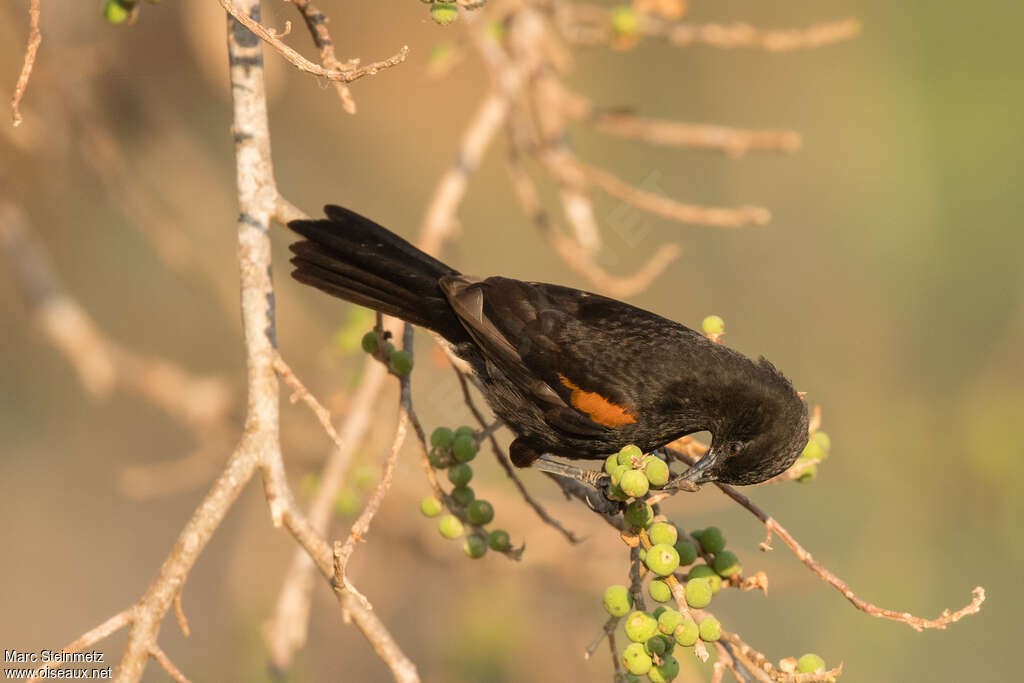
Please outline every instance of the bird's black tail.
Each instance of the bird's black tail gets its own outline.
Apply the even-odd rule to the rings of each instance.
[[[293,270],[292,275],[296,280],[343,299],[433,330],[456,343],[468,337],[440,288],[439,278],[459,273],[393,233],[370,220],[345,208],[329,205],[324,208],[327,219],[290,221],[288,227],[306,239],[291,245]]]

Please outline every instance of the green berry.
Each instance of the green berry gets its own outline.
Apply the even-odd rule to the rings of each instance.
[[[103,10],[105,19],[110,23],[116,25],[124,23],[129,18],[129,10],[115,0],[108,0],[104,6]]]
[[[696,561],[698,554],[696,546],[693,542],[684,539],[677,541],[674,545],[680,557],[680,565],[687,566]]]
[[[444,452],[440,449],[435,447],[430,450],[428,454],[428,459],[432,467],[436,469],[443,469],[447,467],[447,459]]]
[[[455,437],[464,436],[475,437],[475,433],[473,428],[467,425],[462,425],[456,429],[454,433]]]
[[[721,577],[710,566],[702,564],[691,568],[686,578],[691,579],[703,578],[708,580],[711,586],[712,594],[716,594],[720,590],[722,581]]]
[[[455,3],[435,2],[430,9],[430,16],[436,23],[442,26],[446,26],[454,22],[457,17],[457,7]]]
[[[676,644],[673,638],[669,636],[661,633],[658,637],[664,642],[665,646],[665,654],[669,655],[673,653]]]
[[[666,582],[656,579],[650,582],[648,586],[648,591],[652,599],[653,599],[657,602],[664,603],[672,599],[671,589]]]
[[[491,530],[488,536],[488,543],[491,549],[500,552],[508,551],[511,547],[511,542],[509,533],[506,531],[501,529]]]
[[[809,459],[820,460],[824,458],[824,450],[815,440],[809,440],[801,453],[800,458],[805,460]]]
[[[678,539],[678,532],[675,526],[666,522],[656,522],[650,526],[647,532],[650,540],[652,544],[661,544],[674,545]]]
[[[438,528],[441,535],[448,539],[453,539],[457,538],[463,534],[464,530],[462,522],[453,515],[449,514],[442,517],[439,521]]]
[[[831,440],[828,434],[822,431],[816,431],[813,437],[813,441],[819,445],[826,455],[830,450],[831,444]]]
[[[431,445],[435,447],[444,449],[451,448],[455,437],[454,433],[449,427],[438,427],[433,430],[430,437]]]
[[[699,632],[700,638],[706,642],[714,642],[720,639],[722,634],[721,625],[719,621],[711,616],[702,620],[699,625]]]
[[[422,514],[428,517],[434,517],[438,515],[443,511],[444,507],[441,501],[435,496],[431,495],[422,499],[420,507]]]
[[[635,642],[629,645],[623,650],[622,657],[622,662],[625,667],[631,674],[638,675],[646,674],[652,669],[653,663],[651,656],[645,651],[643,643]]]
[[[631,469],[622,474],[619,484],[622,489],[629,497],[640,498],[647,494],[650,484],[648,478],[642,471]]]
[[[742,572],[742,567],[739,563],[735,554],[728,550],[724,550],[716,555],[713,562],[712,567],[720,576],[727,578]]]
[[[360,501],[360,497],[358,493],[352,489],[348,488],[344,488],[335,499],[334,504],[334,510],[337,515],[347,517],[355,514],[358,508]]]
[[[704,552],[710,554],[716,554],[720,552],[725,548],[726,542],[724,536],[719,528],[715,527],[709,527],[703,531],[701,535],[698,539]]]
[[[686,601],[689,606],[698,609],[706,608],[710,603],[713,595],[709,579],[700,578],[688,580],[685,587],[685,593]]]
[[[668,576],[674,572],[679,566],[679,557],[674,547],[664,544],[658,544],[649,548],[646,555],[645,563],[651,571],[660,576]]]
[[[797,663],[796,673],[813,673],[825,670],[826,665],[823,659],[818,655],[811,652],[800,657]]]
[[[651,612],[652,616],[657,620],[663,612],[668,608],[664,605],[659,605]]]
[[[652,683],[668,683],[674,680],[678,676],[680,668],[677,660],[672,655],[665,655],[662,659],[661,664],[655,666],[648,672],[648,676]]]
[[[413,359],[409,352],[401,350],[396,350],[389,353],[389,367],[393,373],[399,376],[406,376],[411,372],[413,365]]]
[[[724,333],[724,320],[719,316],[715,315],[711,315],[704,318],[701,325],[703,332],[707,335],[720,335]]]
[[[606,611],[613,617],[622,617],[629,613],[632,605],[632,601],[631,596],[627,587],[623,585],[612,585],[605,589],[603,597],[603,604]]]
[[[453,441],[452,450],[455,458],[458,462],[463,463],[473,460],[477,452],[477,447],[473,435],[456,435]]]
[[[488,545],[486,541],[480,537],[475,535],[469,535],[465,540],[463,546],[464,551],[468,557],[475,559],[479,558],[486,554]]]
[[[362,464],[357,466],[351,475],[351,478],[357,488],[367,490],[373,488],[377,480],[377,471],[369,465]]]
[[[621,479],[626,473],[632,471],[628,465],[617,464],[610,474],[612,484],[621,487]]]
[[[640,448],[631,444],[622,448],[617,455],[617,457],[619,464],[633,467],[634,461],[640,463],[643,454]]]
[[[665,654],[666,648],[664,640],[658,635],[648,639],[644,645],[644,649],[648,654],[661,656]]]
[[[805,468],[797,478],[798,483],[806,483],[812,481],[817,475],[818,468],[816,463]]]
[[[458,487],[467,485],[471,480],[473,476],[473,471],[470,465],[463,463],[459,463],[449,468],[448,473],[448,478],[451,483]]]
[[[646,460],[645,473],[651,486],[657,488],[665,485],[669,481],[670,475],[670,471],[668,465],[659,458],[653,456],[649,456]]]
[[[604,470],[608,475],[612,475],[615,469],[619,467],[618,458],[617,454],[609,455],[605,461]]]
[[[672,634],[678,626],[682,623],[684,618],[681,613],[668,607],[658,618],[659,631],[664,634]]]
[[[458,504],[464,507],[469,506],[475,499],[475,493],[471,487],[467,486],[457,486],[452,491],[450,495]]]
[[[625,623],[624,629],[627,636],[630,640],[636,643],[644,643],[658,632],[658,623],[656,619],[647,613],[640,611],[634,611],[628,617]]]
[[[695,644],[699,637],[699,626],[691,619],[683,621],[675,630],[674,635],[676,642],[680,645],[688,647]]]
[[[639,26],[639,17],[633,8],[629,6],[621,6],[613,9],[611,15],[611,23],[613,31],[617,34],[623,36],[631,36],[637,33]]]
[[[372,354],[377,352],[379,348],[379,341],[376,333],[372,330],[363,335],[361,342],[361,346],[364,351]]]
[[[645,528],[649,526],[654,515],[653,510],[650,505],[640,499],[629,504],[624,511],[624,519],[633,526],[639,528]]]
[[[484,525],[490,523],[494,517],[494,510],[492,505],[486,500],[476,499],[469,504],[467,511],[467,515],[470,522],[477,525]]]
[[[607,497],[611,500],[622,502],[626,501],[629,497],[625,494],[619,486],[613,483],[609,487],[607,491]]]

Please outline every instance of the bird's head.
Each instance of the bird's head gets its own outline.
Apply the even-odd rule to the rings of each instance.
[[[753,363],[741,380],[723,391],[721,406],[712,431],[712,442],[708,452],[679,479],[696,485],[712,482],[740,485],[761,483],[787,470],[799,456],[808,441],[808,415],[806,405],[789,381],[766,360]]]

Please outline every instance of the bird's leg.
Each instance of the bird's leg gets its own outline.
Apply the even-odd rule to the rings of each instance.
[[[661,490],[677,490],[691,492],[696,492],[702,489],[700,485],[686,479],[685,479],[683,475],[679,475],[668,482]]]
[[[604,490],[603,481],[609,477],[602,471],[588,470],[564,463],[543,453],[530,465],[539,470],[555,475],[572,479],[600,491]]]

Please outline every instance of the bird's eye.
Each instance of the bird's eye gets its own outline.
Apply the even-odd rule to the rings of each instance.
[[[729,444],[728,449],[730,455],[736,455],[740,453],[744,445],[740,442],[733,442]]]

